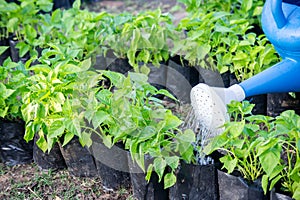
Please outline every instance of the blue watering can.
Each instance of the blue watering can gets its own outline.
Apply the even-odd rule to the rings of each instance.
[[[285,3],[280,0],[266,0],[262,14],[262,25],[265,35],[274,46],[276,50],[282,58],[281,62],[248,79],[238,84],[233,85],[228,88],[223,88],[211,87],[206,84],[201,83],[192,88],[191,93],[191,102],[197,123],[201,127],[202,133],[211,134],[206,137],[212,137],[218,134],[223,130],[219,128],[228,120],[226,105],[233,100],[241,101],[248,97],[256,95],[279,92],[300,92],[300,0],[285,0]]]
[[[273,45],[283,60],[279,63],[253,77],[239,84],[243,88],[246,97],[261,94],[280,92],[300,92],[300,6],[282,2],[282,0],[267,0],[265,3],[262,14],[262,27],[266,36]]]

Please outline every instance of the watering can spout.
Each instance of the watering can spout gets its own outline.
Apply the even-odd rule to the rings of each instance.
[[[271,11],[274,18],[277,26],[279,29],[285,26],[287,22],[287,20],[283,12],[282,5],[282,0],[272,0],[271,5]]]

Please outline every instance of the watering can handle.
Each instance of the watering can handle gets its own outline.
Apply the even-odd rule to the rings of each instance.
[[[287,21],[285,16],[284,15],[282,8],[282,0],[270,0],[271,2],[271,10],[273,17],[275,20],[276,24],[279,29],[286,25]]]

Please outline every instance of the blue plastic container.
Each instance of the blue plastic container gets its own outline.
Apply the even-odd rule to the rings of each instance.
[[[262,27],[266,36],[274,46],[276,50],[282,58],[283,60],[279,63],[260,73],[241,83],[240,86],[244,89],[246,97],[262,94],[280,92],[300,92],[300,7],[289,3],[285,3],[280,0],[266,0],[262,14]]]

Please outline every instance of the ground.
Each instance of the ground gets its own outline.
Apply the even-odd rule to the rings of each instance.
[[[76,199],[80,200],[95,199],[99,200],[114,199],[126,200],[133,199],[131,189],[121,189],[114,191],[104,189],[101,184],[101,180],[98,178],[82,178],[71,176],[67,170],[54,171],[41,171],[35,163],[14,166],[10,167],[0,163],[0,199],[12,199],[16,200],[33,199],[41,200],[50,199],[58,200],[63,199]]]

